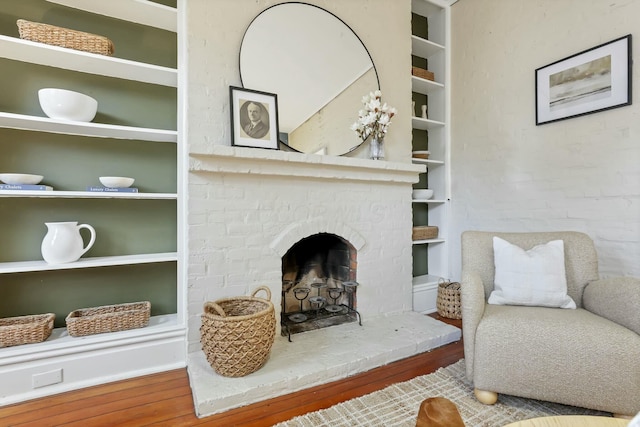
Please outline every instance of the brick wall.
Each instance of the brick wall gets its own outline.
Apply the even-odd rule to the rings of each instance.
[[[452,7],[452,195],[453,229],[451,234],[453,271],[459,274],[459,235],[466,229],[506,231],[571,230],[586,232],[594,239],[598,251],[601,276],[624,275],[640,276],[640,120],[638,66],[634,70],[634,105],[540,126],[535,125],[535,99],[534,70],[540,67],[600,44],[637,31],[640,1],[605,2],[597,0],[540,0],[535,2],[503,0],[461,0]],[[633,40],[633,57],[639,58],[640,43]]]
[[[198,350],[200,317],[204,302],[232,296],[247,295],[256,287],[264,285],[270,288],[278,319],[280,311],[282,283],[282,256],[298,241],[318,233],[331,233],[346,239],[357,251],[358,309],[364,319],[378,314],[408,311],[412,310],[411,201],[412,182],[417,179],[417,166],[346,158],[325,158],[321,168],[306,167],[304,178],[296,175],[300,166],[319,156],[225,147],[219,147],[214,154],[194,157],[191,166],[189,208],[189,273],[188,306],[190,351]]]
[[[331,232],[348,240],[358,251],[358,308],[365,320],[376,313],[406,311],[412,308],[411,184],[418,178],[418,169],[410,164],[411,140],[410,68],[410,0],[396,0],[391,8],[388,0],[360,0],[356,1],[312,0],[308,2],[329,10],[347,23],[361,39],[369,51],[377,69],[385,101],[399,110],[387,137],[386,158],[394,163],[382,162],[372,169],[366,146],[345,157],[326,157],[230,147],[229,85],[241,86],[238,61],[242,37],[251,20],[263,10],[282,1],[272,0],[189,0],[186,6],[187,82],[188,127],[186,131],[191,163],[188,178],[188,278],[187,301],[189,351],[199,350],[199,319],[204,301],[247,294],[260,285],[268,285],[278,314],[280,309],[281,257],[298,240],[318,232]],[[358,111],[344,111],[355,120]]]

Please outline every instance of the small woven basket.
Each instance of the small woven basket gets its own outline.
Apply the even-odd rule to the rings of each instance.
[[[55,313],[48,313],[46,314],[32,315],[4,318],[0,318],[0,348],[25,344],[36,343],[45,341],[51,334],[53,328],[55,317]]]
[[[418,77],[432,81],[434,81],[434,73],[428,70],[413,66],[412,69],[412,75],[414,75]]]
[[[456,282],[451,282],[441,279],[438,284],[438,290],[436,306],[438,314],[441,316],[452,319],[461,319],[462,317],[461,308],[460,283]]]
[[[76,337],[110,332],[114,332],[144,327],[148,325],[151,305],[149,301],[113,305],[79,309],[71,312],[66,318],[67,330],[70,336]]]
[[[424,151],[420,152],[413,152],[412,155],[413,158],[425,159],[429,159],[430,153],[429,151]]]
[[[275,312],[269,288],[262,286],[255,289],[251,295],[222,299],[212,302],[206,302],[204,306],[204,313],[201,317],[202,324],[200,330],[202,348],[210,365],[218,374],[228,377],[239,377],[247,375],[261,368],[267,360],[275,338]],[[261,290],[265,291],[267,299],[254,297]]]
[[[106,37],[56,26],[19,19],[17,23],[20,38],[31,41],[98,54],[110,56],[114,54],[114,44]]]
[[[414,226],[412,230],[412,238],[415,242],[415,240],[419,240],[434,239],[438,237],[438,232],[439,230],[437,226]]]

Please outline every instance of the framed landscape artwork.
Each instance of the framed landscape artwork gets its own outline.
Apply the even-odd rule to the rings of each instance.
[[[232,145],[238,146],[274,149],[278,149],[278,124],[277,95],[269,93],[231,86],[230,90],[231,112],[231,127]]]
[[[631,35],[627,35],[539,68],[535,72],[536,96],[536,126],[569,118],[624,106],[632,104],[631,57]]]

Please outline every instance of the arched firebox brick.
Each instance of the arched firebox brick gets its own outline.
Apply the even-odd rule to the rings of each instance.
[[[284,256],[291,247],[299,241],[305,238],[316,234],[325,233],[337,235],[347,240],[358,251],[363,247],[366,242],[363,236],[357,231],[351,227],[343,223],[335,221],[330,222],[320,219],[296,222],[291,224],[282,231],[270,244],[270,248],[274,250],[280,258]]]

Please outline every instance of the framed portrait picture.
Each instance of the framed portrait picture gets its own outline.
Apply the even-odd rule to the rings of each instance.
[[[265,92],[230,86],[231,114],[231,127],[232,145],[237,146],[273,149],[279,149],[278,136],[278,124],[277,95]]]
[[[571,56],[535,70],[536,100],[536,126],[561,120],[632,104],[631,35],[627,35]]]

